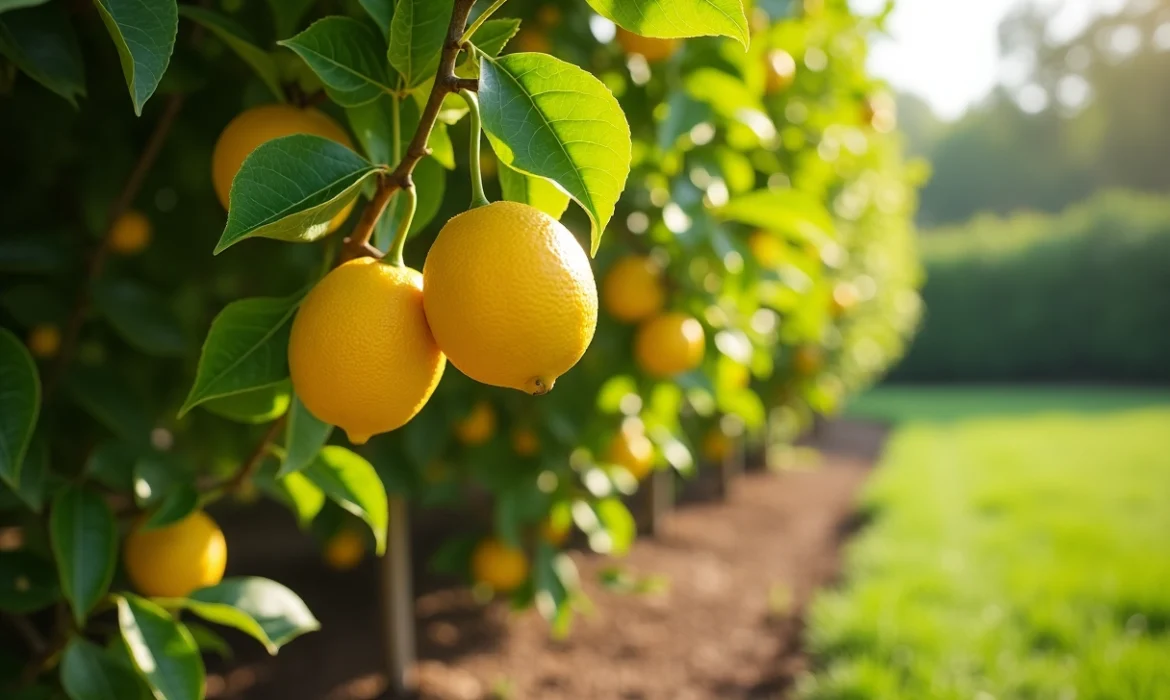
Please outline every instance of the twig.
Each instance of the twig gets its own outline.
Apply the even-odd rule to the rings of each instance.
[[[273,421],[253,451],[245,460],[234,474],[224,479],[217,481],[204,481],[199,484],[199,490],[208,493],[228,493],[236,491],[254,475],[261,465],[272,444],[286,425],[288,413],[286,413],[279,418]]]
[[[35,657],[43,653],[47,644],[45,639],[30,621],[25,616],[11,613],[3,613],[2,616],[10,625],[25,641]]]
[[[353,232],[345,241],[341,257],[342,262],[371,255],[370,239],[375,226],[391,197],[399,190],[409,186],[412,174],[419,161],[430,153],[427,144],[446,95],[464,89],[473,91],[478,89],[478,81],[473,79],[461,79],[455,75],[455,65],[462,48],[461,38],[475,0],[456,0],[454,6],[435,81],[419,120],[419,124],[401,160],[392,172],[379,178],[377,189]],[[372,257],[381,257],[380,253]]]

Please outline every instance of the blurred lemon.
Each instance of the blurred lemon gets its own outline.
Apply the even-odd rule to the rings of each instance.
[[[492,405],[484,400],[479,400],[472,408],[468,415],[456,423],[454,429],[456,437],[464,444],[473,446],[485,443],[495,434],[496,422],[496,414]]]
[[[524,583],[528,576],[528,561],[523,551],[510,547],[501,541],[490,537],[478,544],[472,555],[471,566],[472,578],[478,583],[486,584],[498,592],[510,592]]]
[[[151,238],[152,228],[149,219],[142,213],[136,210],[127,210],[115,220],[109,233],[108,244],[111,251],[123,255],[131,255],[139,252],[146,248]]]
[[[680,46],[680,42],[675,39],[664,39],[645,37],[618,27],[616,31],[616,40],[626,54],[638,54],[643,56],[647,61],[652,63],[665,60],[673,56]]]
[[[702,325],[697,319],[681,312],[668,312],[654,317],[644,322],[638,329],[635,340],[635,359],[641,370],[656,378],[668,378],[693,370],[701,363],[705,353],[705,335]]]
[[[652,259],[645,256],[629,255],[619,259],[610,269],[602,283],[602,303],[607,312],[618,320],[625,322],[634,322],[642,320],[659,312],[665,303],[666,292],[660,269]]]
[[[364,557],[366,549],[365,539],[357,532],[349,528],[342,528],[326,542],[323,552],[324,560],[329,567],[338,571],[349,571],[358,565]]]
[[[27,340],[27,345],[32,355],[38,358],[50,358],[55,356],[59,351],[61,340],[60,330],[55,325],[47,324],[42,324],[34,327],[30,330]]]
[[[654,462],[654,448],[650,440],[639,430],[623,428],[614,437],[611,441],[607,455],[608,461],[624,468],[636,479],[640,481],[651,472]]]
[[[224,535],[214,521],[202,511],[195,511],[182,520],[165,527],[149,530],[143,530],[144,519],[140,521],[126,538],[123,549],[123,558],[126,571],[135,588],[146,596],[184,598],[195,590],[220,583],[225,569],[227,553]]]

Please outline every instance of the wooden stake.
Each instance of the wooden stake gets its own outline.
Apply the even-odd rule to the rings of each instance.
[[[391,697],[405,698],[417,696],[418,691],[417,660],[411,563],[409,513],[406,501],[400,496],[391,496],[389,502],[389,518],[387,538],[387,550],[381,562],[381,588],[385,661],[385,669],[388,675]]]

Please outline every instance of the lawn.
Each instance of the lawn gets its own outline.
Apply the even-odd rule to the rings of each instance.
[[[850,545],[841,588],[820,594],[811,611],[807,638],[817,661],[817,673],[802,684],[800,696],[807,699],[1170,700],[1170,403],[1143,392],[977,390],[945,393],[903,390],[862,400],[882,415],[903,417],[861,504],[871,520]]]

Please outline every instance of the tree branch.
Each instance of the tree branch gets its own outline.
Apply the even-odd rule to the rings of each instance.
[[[200,492],[221,493],[229,493],[237,490],[254,475],[263,462],[270,446],[276,439],[287,423],[288,412],[272,422],[260,441],[234,474],[219,481],[208,480],[199,482],[199,488]]]

